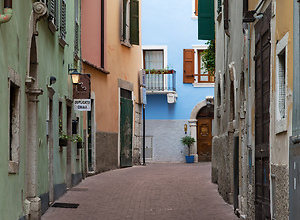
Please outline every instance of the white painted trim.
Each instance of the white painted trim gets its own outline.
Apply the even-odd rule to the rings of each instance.
[[[142,46],[142,51],[145,50],[163,50],[164,56],[164,68],[167,68],[167,62],[168,64],[167,59],[168,59],[167,54],[167,45],[145,45],[147,46]],[[142,54],[142,65],[144,69],[143,62],[144,58],[143,55],[143,51]]]
[[[215,84],[216,83],[193,83],[194,88],[201,88],[208,87],[213,88]]]

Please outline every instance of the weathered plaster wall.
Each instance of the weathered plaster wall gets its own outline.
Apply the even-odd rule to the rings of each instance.
[[[118,135],[117,133],[105,132],[97,132],[96,135],[96,168],[95,172],[102,172],[110,170],[115,169],[118,167],[118,156],[117,158],[118,152]]]
[[[139,104],[136,104],[135,107],[135,123],[134,136],[134,140],[133,145],[134,143],[133,150],[133,164],[136,165],[140,165],[140,153],[143,139],[142,126],[142,110],[143,106]]]

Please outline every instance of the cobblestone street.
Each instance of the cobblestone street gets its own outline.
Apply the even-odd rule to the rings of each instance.
[[[140,220],[163,220],[167,219],[190,220],[229,220],[238,219],[233,212],[233,207],[225,203],[219,195],[217,191],[217,185],[211,183],[210,177],[211,163],[196,163],[194,164],[147,164],[147,166],[140,166],[110,171],[93,176],[86,179],[81,183],[70,190],[56,202],[63,203],[75,203],[79,204],[78,208],[58,208],[52,207],[42,216],[42,220],[68,220],[72,219],[85,220],[121,220],[125,219]]]

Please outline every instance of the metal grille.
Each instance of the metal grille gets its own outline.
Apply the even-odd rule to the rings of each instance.
[[[60,19],[60,29],[61,33],[60,34],[61,38],[65,39],[66,35],[66,4],[65,0],[61,0],[61,4]]]
[[[278,87],[278,104],[280,117],[283,118],[285,117],[285,101],[286,91],[285,86],[286,88],[285,80],[286,76],[285,67],[285,50],[283,50],[278,56],[278,82],[279,80]]]

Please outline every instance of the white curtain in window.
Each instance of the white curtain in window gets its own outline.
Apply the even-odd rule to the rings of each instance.
[[[163,51],[145,51],[145,69],[163,69]]]

